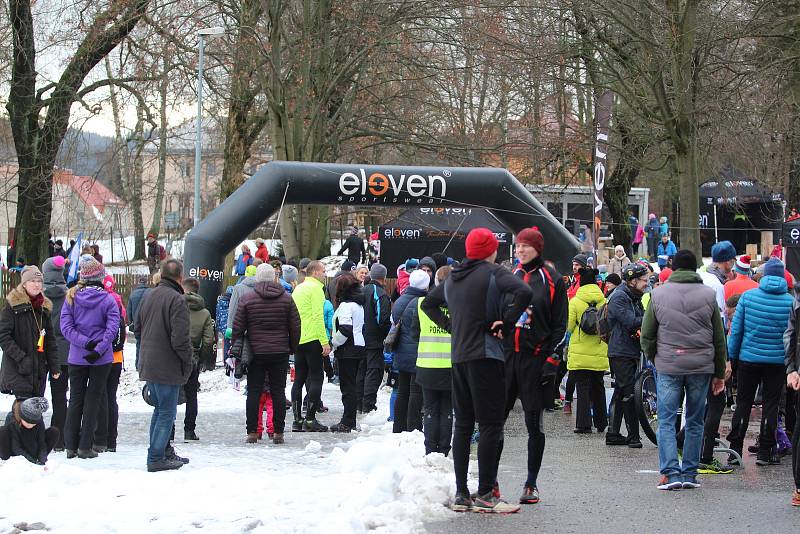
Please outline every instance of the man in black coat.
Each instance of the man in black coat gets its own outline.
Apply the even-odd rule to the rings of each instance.
[[[477,228],[470,232],[466,240],[467,260],[453,270],[448,280],[431,291],[422,304],[422,309],[435,324],[452,334],[452,371],[455,424],[452,449],[457,489],[453,510],[464,511],[474,508],[482,512],[510,513],[519,511],[519,506],[503,502],[492,492],[497,474],[497,458],[505,417],[505,373],[503,337],[510,334],[517,320],[531,301],[532,292],[529,286],[496,264],[498,242],[494,234],[486,228]],[[473,503],[467,487],[470,441],[476,421],[479,425],[480,437],[478,452],[479,478],[478,494]],[[504,306],[504,297],[509,293],[513,300],[508,306]],[[442,311],[441,306],[449,309],[450,318]]]
[[[383,346],[384,340],[391,327],[391,300],[384,288],[387,271],[386,267],[379,263],[374,263],[370,270],[370,283],[364,287],[364,326],[363,331],[365,342],[366,358],[362,359],[359,366],[356,389],[358,393],[358,400],[357,404],[359,411],[369,412],[377,409],[377,392],[383,379],[384,360],[383,353]]]
[[[154,411],[151,422],[150,443],[147,460],[147,467],[150,472],[181,468],[184,462],[168,446],[176,415],[179,392],[188,379],[193,369],[189,311],[181,284],[183,277],[183,265],[177,260],[172,259],[164,262],[161,267],[161,279],[157,287],[151,290],[140,304],[133,332],[140,341],[140,379],[146,381]]]
[[[351,229],[351,235],[347,238],[338,252],[337,255],[342,255],[346,250],[347,252],[348,260],[357,265],[360,263],[366,263],[367,259],[367,251],[363,240],[359,236],[359,231],[358,227],[354,226]]]

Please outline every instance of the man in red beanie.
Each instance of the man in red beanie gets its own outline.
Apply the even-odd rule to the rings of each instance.
[[[497,460],[505,415],[505,371],[503,337],[511,332],[518,318],[531,301],[531,289],[508,271],[495,264],[498,245],[495,235],[487,228],[476,228],[466,238],[466,260],[453,270],[449,278],[430,292],[421,305],[422,309],[435,324],[452,334],[452,389],[455,420],[452,449],[457,489],[453,510],[505,513],[518,512],[519,506],[506,503],[493,491],[497,475]],[[476,421],[479,425],[480,437],[478,449],[479,480],[478,495],[473,501],[467,488],[470,442]],[[510,305],[504,306],[506,295],[514,301]]]
[[[518,233],[515,242],[515,255],[521,262],[514,274],[530,287],[532,296],[527,309],[517,321],[513,337],[506,342],[506,419],[518,397],[523,407],[528,435],[528,473],[520,500],[521,505],[539,503],[537,479],[541,465],[545,446],[545,436],[541,429],[544,409],[549,405],[553,396],[553,381],[560,362],[556,349],[565,336],[568,313],[568,299],[564,280],[555,270],[544,264],[542,256],[544,241],[542,234],[536,228],[527,228]],[[498,455],[498,466],[503,447],[503,440],[501,439]]]

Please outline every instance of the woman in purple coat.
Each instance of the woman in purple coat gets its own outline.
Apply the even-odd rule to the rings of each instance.
[[[117,335],[120,319],[118,307],[112,296],[106,292],[102,284],[105,273],[103,266],[91,256],[83,255],[79,264],[80,278],[78,284],[68,291],[61,312],[61,332],[70,344],[68,359],[70,388],[70,397],[64,434],[64,441],[68,459],[77,456],[81,458],[95,458],[98,454],[92,448],[100,403],[100,397],[105,391],[107,379],[113,361],[112,344]]]

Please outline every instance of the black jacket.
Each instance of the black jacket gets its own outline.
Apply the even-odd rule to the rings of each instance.
[[[5,426],[9,436],[10,454],[12,457],[17,456],[22,456],[32,463],[40,465],[44,465],[47,461],[48,453],[46,442],[46,433],[44,421],[40,418],[36,425],[32,428],[28,429],[19,424],[16,420],[13,411],[7,414],[5,421]]]
[[[193,351],[190,336],[190,322],[188,306],[183,296],[183,289],[178,283],[170,279],[162,278],[161,282],[147,294],[139,306],[138,317],[134,327],[134,333],[140,344],[139,376],[141,380],[160,384],[175,385],[185,385],[193,369]]]
[[[628,286],[623,283],[612,292],[607,304],[609,325],[612,329],[608,345],[608,358],[627,357],[639,358],[641,349],[640,341],[636,334],[641,327],[644,311],[640,296],[633,295]]]
[[[394,352],[393,369],[410,373],[415,373],[420,333],[420,324],[418,314],[418,298],[424,298],[427,292],[413,287],[408,287],[397,301],[392,311],[392,319],[395,324],[402,321]]]
[[[565,336],[569,305],[564,280],[556,271],[544,264],[541,258],[537,258],[532,262],[522,266],[513,273],[531,288],[532,297],[526,309],[528,320],[516,327],[513,334],[506,343],[506,349],[526,355],[549,357],[556,353],[556,348]]]
[[[70,345],[61,332],[60,325],[60,315],[67,291],[66,283],[62,282],[50,282],[45,275],[44,290],[45,296],[52,302],[51,321],[56,342],[58,358],[58,362],[60,366],[66,366],[68,363],[68,356]]]
[[[338,252],[337,255],[341,255],[346,251],[349,260],[357,264],[361,262],[361,259],[365,263],[367,258],[367,254],[364,242],[361,238],[356,235],[352,235],[347,238]]]
[[[45,297],[41,312],[34,310],[27,293],[19,286],[9,292],[5,305],[0,313],[0,347],[3,353],[0,368],[0,392],[10,392],[20,397],[40,396],[48,372],[54,374],[60,372],[55,334],[50,319],[52,304],[49,299]],[[40,334],[39,325],[45,329],[44,352],[39,352],[37,347]]]
[[[785,363],[787,376],[793,372],[800,372],[800,345],[800,340],[797,334],[797,324],[800,319],[800,301],[795,299],[792,310],[783,339],[785,352]]]
[[[372,350],[383,349],[383,342],[391,327],[391,316],[392,302],[385,290],[382,284],[376,281],[372,281],[364,287],[364,335],[367,350]],[[378,315],[378,306],[381,312]]]
[[[468,259],[454,269],[445,283],[438,286],[428,294],[422,304],[423,311],[439,326],[452,334],[452,364],[487,358],[504,360],[502,342],[492,335],[490,328],[494,321],[502,319],[504,335],[508,335],[522,313],[531,301],[532,293],[531,288],[510,272],[497,265],[481,260]],[[504,307],[504,295],[510,293],[514,296],[512,301]],[[494,274],[494,289],[490,291],[491,274]],[[448,308],[450,317],[444,314],[440,307]]]

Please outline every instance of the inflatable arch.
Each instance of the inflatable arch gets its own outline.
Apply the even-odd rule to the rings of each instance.
[[[462,206],[488,208],[515,233],[526,227],[538,226],[545,239],[544,257],[553,261],[561,272],[571,272],[571,259],[579,249],[577,241],[506,169],[489,168],[427,167],[291,162],[276,161],[268,163],[187,234],[184,256],[185,275],[200,279],[200,291],[212,311],[220,291],[224,276],[224,258],[230,252],[266,219],[278,210],[285,198],[285,204],[308,204],[351,205],[379,207],[415,207]]]

